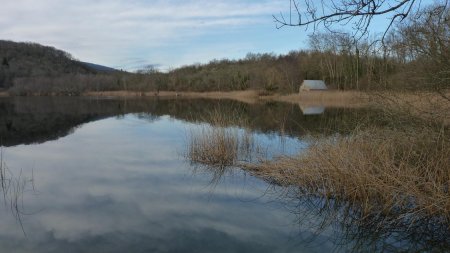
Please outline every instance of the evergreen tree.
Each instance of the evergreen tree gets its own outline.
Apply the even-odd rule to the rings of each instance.
[[[7,67],[9,67],[9,63],[7,58],[5,57],[4,57],[2,62],[2,66]]]

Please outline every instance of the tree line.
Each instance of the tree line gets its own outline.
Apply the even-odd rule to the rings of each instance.
[[[263,54],[249,54],[243,59],[233,61],[229,60],[213,60],[207,64],[186,66],[169,72],[164,87],[169,89],[196,90],[200,91],[215,90],[262,89],[269,91],[289,92],[296,92],[302,81],[306,79],[322,79],[332,88],[342,90],[419,89],[444,91],[450,87],[450,15],[447,6],[433,5],[415,13],[410,14],[410,18],[397,26],[388,33],[375,37],[363,39],[357,39],[349,33],[341,32],[317,32],[309,36],[309,50],[293,51],[285,55]]]

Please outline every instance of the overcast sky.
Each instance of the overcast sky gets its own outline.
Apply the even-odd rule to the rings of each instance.
[[[79,0],[1,0],[0,13],[0,39],[19,41],[29,41],[52,46],[67,51],[80,60],[130,70],[134,70],[153,63],[163,70],[193,63],[205,63],[213,59],[232,58],[232,59],[244,57],[248,52],[272,52],[279,54],[307,47],[307,32],[300,28],[290,28],[276,29],[271,15],[289,10],[289,0]]]

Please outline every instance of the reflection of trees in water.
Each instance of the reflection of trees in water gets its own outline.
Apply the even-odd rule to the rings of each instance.
[[[438,217],[427,217],[415,215],[402,216],[392,212],[387,215],[380,214],[366,215],[364,216],[361,211],[350,205],[346,202],[337,202],[332,199],[325,199],[314,196],[310,196],[300,191],[295,187],[291,187],[282,189],[282,192],[272,192],[276,197],[281,199],[290,212],[294,213],[297,217],[296,222],[302,230],[315,230],[315,238],[322,233],[330,235],[337,248],[336,251],[367,252],[446,252],[450,250],[450,230],[447,223]],[[314,237],[305,239],[314,242]]]
[[[346,133],[353,129],[356,124],[361,124],[369,119],[379,119],[377,111],[366,109],[327,109],[322,115],[304,115],[298,105],[284,103],[270,102],[251,105],[236,101],[229,100],[189,99],[160,99],[156,98],[136,99],[106,99],[63,97],[16,97],[0,99],[0,136],[2,136],[2,145],[9,146],[21,144],[39,143],[60,138],[71,133],[75,127],[85,123],[109,117],[120,116],[130,113],[137,113],[140,118],[145,118],[152,122],[161,116],[168,115],[176,119],[197,123],[212,123],[211,110],[223,115],[238,115],[238,117],[228,117],[227,126],[246,127],[256,132],[281,134],[296,137],[311,134],[322,134],[329,135],[337,132]]]
[[[31,186],[31,191],[35,192],[34,176],[32,172],[31,178],[25,177],[23,174],[22,170],[20,170],[19,175],[14,175],[12,171],[8,167],[5,162],[3,158],[3,152],[0,148],[0,185],[3,197],[4,206],[10,210],[16,221],[20,227],[26,237],[26,233],[23,225],[22,218],[26,213],[24,211],[24,194]]]

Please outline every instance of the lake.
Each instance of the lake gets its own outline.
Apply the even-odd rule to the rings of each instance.
[[[309,203],[314,202],[320,204],[320,200],[305,200],[295,194],[293,187],[281,186],[254,176],[238,168],[228,168],[218,173],[188,160],[185,155],[188,132],[209,124],[210,111],[239,116],[246,124],[231,119],[226,127],[250,130],[255,139],[271,157],[302,152],[310,138],[330,138],[337,134],[345,134],[361,120],[377,113],[370,108],[338,109],[304,106],[271,102],[248,104],[227,100],[149,99],[41,98],[19,98],[0,98],[0,132],[3,166],[1,176],[4,180],[0,224],[0,248],[6,252],[322,252],[371,251],[417,249],[447,246],[446,242],[413,244],[415,234],[395,231],[381,234],[351,234],[347,226],[339,226],[339,217],[332,218]],[[398,241],[396,235],[404,236]]]

